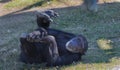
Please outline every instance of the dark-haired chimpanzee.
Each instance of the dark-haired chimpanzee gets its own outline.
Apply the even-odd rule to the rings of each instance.
[[[41,12],[37,13],[37,23],[39,28],[32,32],[28,34],[22,34],[21,38],[20,36],[21,47],[20,45],[21,49],[20,60],[25,63],[39,63],[46,62],[47,64],[47,66],[54,66],[65,65],[70,64],[75,61],[79,61],[80,60],[82,55],[84,55],[88,48],[88,43],[85,37],[81,35],[78,35],[78,36],[71,33],[69,33],[55,29],[51,28],[49,28],[50,23],[54,22],[53,21],[51,18],[58,15],[57,14],[57,13],[53,11],[50,10],[50,11]],[[53,16],[50,15],[52,14]]]

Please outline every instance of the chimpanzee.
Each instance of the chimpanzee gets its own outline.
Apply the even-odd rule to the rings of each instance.
[[[83,5],[87,8],[87,10],[94,12],[95,12],[99,11],[97,9],[97,4],[98,0],[82,0],[84,1]]]
[[[72,62],[81,60],[81,56],[84,55],[88,48],[88,43],[85,37],[81,35],[77,35],[70,33],[55,29],[51,28],[49,28],[50,24],[53,23],[52,17],[57,16],[57,13],[51,10],[43,12],[41,12],[37,13],[37,23],[39,28],[32,32],[28,34],[22,34],[21,38],[20,36],[21,47],[20,45],[21,49],[20,60],[25,63],[40,63],[44,62],[48,63],[45,65],[50,66],[57,66],[71,64]],[[53,16],[50,15],[53,14]]]

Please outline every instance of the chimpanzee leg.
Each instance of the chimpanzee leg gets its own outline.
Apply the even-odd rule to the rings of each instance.
[[[79,35],[73,38],[66,43],[66,48],[68,50],[68,54],[64,54],[62,56],[59,56],[56,60],[55,63],[53,64],[54,66],[59,66],[59,65],[67,65],[67,64],[71,64],[73,61],[77,61],[80,60],[82,55],[84,55],[86,52],[88,48],[88,43],[85,37],[81,35]],[[69,49],[67,47],[69,47]],[[69,49],[71,49],[69,50]],[[70,51],[70,50],[72,50]]]
[[[44,41],[47,41],[45,40],[49,41],[50,45],[49,48],[49,53],[47,53],[51,55],[52,56],[48,56],[47,59],[48,59],[47,62],[47,66],[56,66],[63,65],[70,64],[74,61],[77,61],[81,59],[81,55],[78,53],[71,53],[70,51],[70,54],[66,54],[62,56],[59,56],[57,45],[57,44],[54,37],[52,36],[48,36],[44,38]]]
[[[45,46],[45,50],[46,48],[45,52],[46,50],[45,55],[49,55],[47,56],[46,57],[46,61],[48,66],[52,66],[56,60],[59,56],[57,44],[54,37],[52,36],[47,36],[43,38],[42,41],[43,42],[45,42],[49,44],[48,46]]]

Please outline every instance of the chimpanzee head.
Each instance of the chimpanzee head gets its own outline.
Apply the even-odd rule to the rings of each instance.
[[[88,43],[86,39],[82,36],[80,36],[82,35],[78,36],[74,38],[67,42],[66,47],[67,50],[72,52],[75,53],[82,53],[80,54],[84,55],[88,48]]]
[[[37,12],[37,23],[38,27],[42,27],[46,29],[47,28],[49,27],[50,23],[53,23],[52,17],[57,17],[58,15],[58,13],[57,13],[52,10],[48,10],[48,11],[41,12]]]

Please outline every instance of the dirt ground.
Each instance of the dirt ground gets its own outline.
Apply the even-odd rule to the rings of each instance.
[[[41,7],[29,9],[20,11],[18,10],[24,9],[22,8],[15,8],[9,9],[9,10],[4,8],[4,4],[5,5],[12,0],[3,0],[5,1],[1,0],[0,3],[0,16],[1,16],[12,13],[16,11],[19,11],[19,12],[16,13],[31,11],[40,9],[38,10],[42,10],[54,8],[59,8],[63,7],[74,6],[81,5],[82,4],[82,0],[77,0],[73,1],[75,0],[70,0],[70,4],[66,3],[64,3],[64,2],[59,5],[55,6],[57,5],[52,5],[45,7]],[[98,4],[105,3],[118,2],[120,2],[120,0],[99,0]]]

